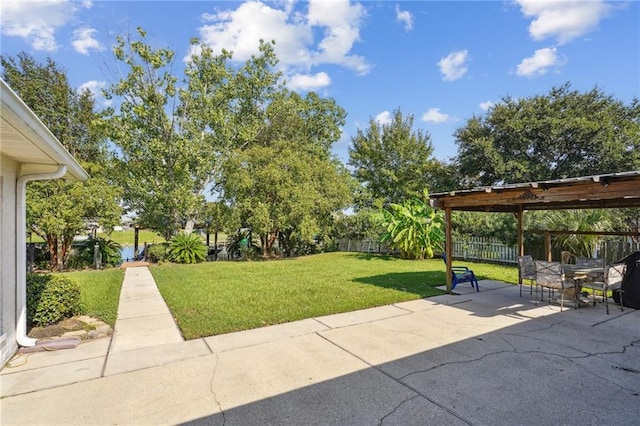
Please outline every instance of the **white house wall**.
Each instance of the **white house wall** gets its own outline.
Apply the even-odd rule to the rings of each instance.
[[[15,306],[16,302],[16,231],[15,227],[16,197],[16,181],[19,168],[18,163],[0,154],[0,267],[0,276],[1,280],[0,291],[0,305],[1,309],[0,320],[0,366],[4,365],[13,355],[17,351]]]

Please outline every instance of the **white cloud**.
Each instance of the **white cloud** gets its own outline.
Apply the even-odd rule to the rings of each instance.
[[[99,50],[103,50],[104,48],[99,41],[94,38],[94,36],[97,32],[96,30],[88,27],[85,27],[74,30],[73,35],[73,40],[72,44],[76,51],[84,55],[88,55],[90,49]]]
[[[517,4],[521,6],[521,11],[525,16],[533,19],[529,27],[529,33],[534,40],[543,40],[547,38],[555,38],[559,44],[563,44],[591,31],[597,27],[601,19],[607,17],[614,7],[602,0],[578,0],[556,1],[526,0],[516,0]]]
[[[30,44],[34,50],[54,51],[59,47],[54,35],[57,30],[71,22],[77,9],[77,4],[71,1],[63,0],[42,0],[40,1],[2,1],[2,13],[0,14],[1,30],[4,35],[21,37]]]
[[[436,123],[442,123],[448,121],[450,118],[450,116],[441,112],[439,108],[431,108],[422,115],[422,121]]]
[[[288,87],[293,90],[316,90],[327,86],[331,84],[331,79],[327,73],[323,72],[320,72],[314,75],[310,75],[296,74],[289,78],[287,82]]]
[[[91,80],[86,82],[82,84],[77,88],[77,92],[80,93],[84,91],[85,90],[89,90],[92,94],[96,95],[100,95],[101,94],[101,90],[106,87],[106,82],[104,81]]]
[[[486,111],[488,110],[496,104],[492,101],[484,101],[486,102],[481,102],[479,105],[480,109],[484,110],[482,111]]]
[[[104,98],[102,94],[102,90],[106,87],[107,83],[104,81],[91,80],[86,82],[82,84],[77,88],[77,92],[81,93],[85,90],[89,90],[92,94],[95,101],[100,104],[105,106],[109,106],[112,104],[112,100],[108,100]]]
[[[312,39],[311,31],[301,23],[291,22],[286,11],[272,8],[258,1],[247,1],[234,10],[227,10],[212,14],[203,14],[203,20],[207,23],[199,29],[201,39],[215,51],[220,51],[224,48],[233,51],[235,61],[245,61],[258,52],[259,40],[276,41],[276,51],[280,60],[286,64],[307,61],[311,58],[304,45]]]
[[[441,59],[437,64],[443,76],[443,81],[454,81],[460,79],[467,71],[466,61],[468,54],[468,50],[464,50],[460,51],[456,51]]]
[[[390,112],[388,111],[383,111],[375,117],[375,120],[381,125],[386,125],[391,123],[392,121],[392,117]]]
[[[395,8],[396,14],[396,19],[400,22],[404,23],[405,31],[411,31],[413,28],[413,18],[412,14],[408,11],[401,11],[398,5],[397,4]]]
[[[564,62],[557,54],[557,48],[553,47],[554,48],[545,48],[536,50],[533,56],[523,59],[521,63],[517,67],[516,75],[531,78],[546,74],[551,67],[557,67],[562,66]]]
[[[365,8],[358,4],[352,4],[346,0],[327,1],[321,0],[310,0],[306,12],[294,10],[294,2],[284,2],[282,8],[277,8],[276,3],[267,5],[257,0],[250,0],[233,9],[228,9],[214,13],[202,15],[206,24],[199,28],[200,39],[218,53],[222,48],[233,51],[235,61],[245,61],[253,54],[257,54],[260,39],[267,41],[276,40],[275,50],[282,66],[288,68],[309,69],[313,66],[323,64],[337,64],[353,70],[362,75],[369,71],[370,66],[363,57],[351,54],[354,43],[359,40],[359,33]],[[321,40],[313,40],[316,33],[322,33]]]

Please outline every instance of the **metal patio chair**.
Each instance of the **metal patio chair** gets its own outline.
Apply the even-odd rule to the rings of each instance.
[[[520,288],[520,298],[522,295],[522,288],[524,280],[529,280],[530,290],[530,294],[534,293],[533,292],[533,286],[536,279],[536,268],[535,263],[531,255],[527,255],[518,257],[519,277],[518,281]]]
[[[543,301],[545,287],[549,289],[549,294],[548,299],[551,304],[551,294],[552,290],[558,290],[561,296],[561,311],[563,310],[564,300],[564,291],[571,288],[575,288],[575,284],[572,282],[566,281],[562,270],[562,264],[559,262],[535,261],[536,269],[536,285],[542,287],[541,296],[541,301]]]

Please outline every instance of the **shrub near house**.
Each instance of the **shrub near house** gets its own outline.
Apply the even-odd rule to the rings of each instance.
[[[29,274],[27,277],[27,316],[32,326],[45,326],[54,324],[64,319],[72,317],[81,313],[82,309],[80,291],[80,287],[72,280],[66,277],[47,274]]]

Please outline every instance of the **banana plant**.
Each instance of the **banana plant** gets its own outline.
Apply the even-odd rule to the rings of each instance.
[[[444,221],[442,215],[437,213],[428,203],[428,192],[425,188],[422,199],[414,198],[406,201],[402,204],[391,204],[389,210],[384,210],[384,224],[386,231],[380,241],[388,244],[393,248],[399,249],[402,259],[419,259],[432,258],[436,247],[441,249],[444,238]]]

